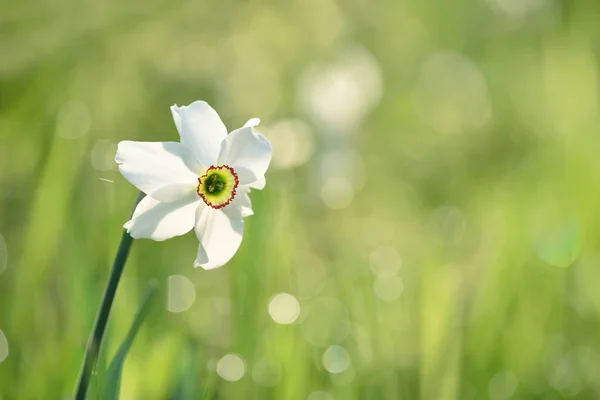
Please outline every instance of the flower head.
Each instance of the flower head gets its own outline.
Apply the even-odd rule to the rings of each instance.
[[[200,244],[194,265],[209,269],[220,267],[231,259],[241,244],[244,225],[243,218],[253,214],[249,197],[250,189],[262,189],[265,185],[265,173],[270,163],[272,151],[269,141],[255,129],[259,119],[252,119],[242,127],[228,134],[225,126],[216,112],[206,102],[197,101],[188,106],[172,106],[171,109],[181,142],[142,142],[120,141],[115,159],[123,176],[130,182],[147,195],[137,206],[132,217],[124,226],[133,238],[147,238],[160,241],[184,234],[194,229]]]

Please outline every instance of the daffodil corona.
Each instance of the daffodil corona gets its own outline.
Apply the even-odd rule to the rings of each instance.
[[[200,244],[194,265],[209,269],[220,267],[231,259],[241,244],[244,225],[243,218],[253,214],[249,195],[250,189],[262,189],[265,185],[265,173],[270,163],[272,151],[269,141],[254,128],[260,121],[253,118],[242,127],[228,134],[225,126],[216,112],[206,102],[197,101],[188,106],[171,106],[174,121],[180,136],[180,142],[140,142],[120,141],[115,159],[123,176],[130,182],[147,195],[137,206],[132,217],[124,226],[133,238],[147,238],[160,241],[184,234],[194,229]]]
[[[212,165],[202,177],[198,178],[198,183],[197,192],[207,205],[213,208],[218,209],[222,208],[230,204],[237,194],[236,190],[239,185],[239,180],[237,175],[232,167],[225,165],[216,167]]]

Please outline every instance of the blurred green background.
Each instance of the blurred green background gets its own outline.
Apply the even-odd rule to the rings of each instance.
[[[227,266],[210,272],[192,268],[198,242],[193,234],[163,242],[135,241],[113,308],[103,354],[109,361],[124,337],[150,281],[160,284],[160,301],[142,327],[127,360],[122,381],[121,399],[196,399],[211,393],[218,398],[336,400],[369,399],[600,399],[600,117],[599,110],[600,3],[595,0],[420,0],[158,1],[41,1],[34,2],[0,1],[0,399],[67,399],[72,395],[83,351],[122,231],[138,193],[116,170],[113,155],[120,140],[158,141],[179,140],[168,106],[205,99],[219,112],[230,131],[254,116],[263,119],[259,129],[273,142],[274,156],[265,191],[252,193],[255,215],[248,218],[242,247]]]

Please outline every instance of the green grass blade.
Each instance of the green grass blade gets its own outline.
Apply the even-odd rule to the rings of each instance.
[[[141,326],[151,309],[153,302],[154,295],[157,289],[156,285],[151,285],[148,290],[136,315],[132,325],[127,335],[111,362],[104,379],[104,387],[102,393],[102,400],[115,400],[119,398],[120,384],[123,367],[126,357]]]

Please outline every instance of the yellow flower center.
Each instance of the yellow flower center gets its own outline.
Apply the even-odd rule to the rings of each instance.
[[[197,193],[207,205],[213,208],[218,209],[226,206],[234,199],[239,182],[238,177],[233,168],[225,165],[219,166],[210,166],[205,173],[198,180]]]

